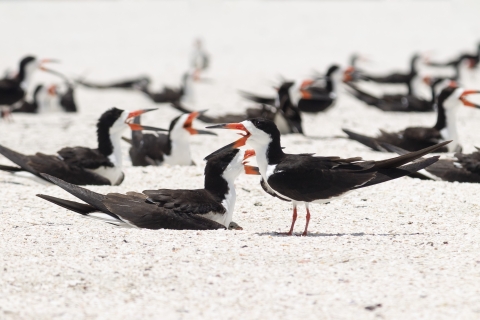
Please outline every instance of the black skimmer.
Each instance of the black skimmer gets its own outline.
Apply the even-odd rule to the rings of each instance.
[[[430,86],[431,94],[431,99],[429,100],[409,94],[394,94],[392,95],[386,94],[379,98],[360,89],[355,85],[349,82],[346,82],[348,92],[358,99],[369,105],[374,106],[383,111],[404,112],[427,112],[434,111],[434,109],[436,98],[436,86],[443,82],[446,79],[440,78],[436,79],[425,77],[424,82]]]
[[[47,59],[42,60],[38,60],[32,56],[27,56],[20,61],[19,70],[18,74],[13,78],[5,78],[0,81],[0,106],[10,106],[20,101],[24,98],[25,94],[32,76],[35,70],[43,68],[45,63],[51,62],[55,62],[55,60]]]
[[[293,103],[297,105],[299,110],[306,113],[314,113],[323,112],[334,106],[338,95],[337,91],[337,87],[340,81],[340,68],[336,65],[331,65],[328,69],[324,77],[321,78],[303,82],[300,86],[299,91],[301,96],[297,95],[296,97],[292,95]],[[323,86],[319,84],[319,80],[324,79],[324,84]],[[293,93],[298,92],[294,90]]]
[[[146,190],[141,193],[135,192],[127,192],[127,194],[111,193],[104,195],[82,188],[46,174],[42,174],[44,177],[86,203],[80,203],[40,194],[38,196],[48,201],[89,218],[97,219],[116,226],[152,229],[203,230],[228,228],[232,224],[232,220],[236,197],[234,181],[243,171],[248,174],[258,174],[258,168],[245,165],[245,160],[255,153],[251,151],[232,150],[220,153],[208,160],[205,169],[204,189],[184,190],[163,189],[155,190]]]
[[[417,71],[417,63],[421,57],[417,54],[414,54],[410,61],[410,69],[409,73],[393,73],[383,76],[379,76],[369,75],[364,72],[360,73],[360,79],[370,81],[383,84],[404,84],[407,86],[409,95],[415,95],[414,85],[414,81],[418,74]]]
[[[480,61],[480,42],[477,46],[477,51],[475,54],[465,53],[459,54],[458,58],[454,59],[444,62],[438,62],[432,61],[428,58],[424,59],[424,63],[429,66],[436,67],[450,67],[454,68],[454,75],[452,78],[455,80],[460,80],[461,76],[461,66],[465,63],[467,68],[471,70],[477,67]]]
[[[63,74],[57,71],[46,68],[42,69],[47,72],[57,76],[62,79],[66,88],[65,92],[59,92],[57,88],[55,92],[59,99],[59,104],[62,109],[66,112],[77,112],[78,110],[77,105],[75,99],[75,84],[67,77]]]
[[[48,155],[40,153],[33,155],[24,155],[0,145],[0,153],[19,167],[0,165],[0,170],[8,171],[17,174],[27,173],[27,177],[39,178],[45,180],[40,173],[46,173],[71,183],[79,185],[120,185],[124,178],[122,167],[121,135],[124,130],[129,127],[133,130],[164,130],[131,123],[132,118],[136,117],[146,112],[156,110],[152,109],[138,110],[133,112],[112,108],[102,114],[97,124],[98,149],[93,149],[82,147],[64,148],[58,151],[56,155]]]
[[[478,55],[463,54],[457,58],[446,62],[435,62],[428,59],[424,61],[425,64],[432,67],[443,68],[448,67],[453,68],[454,72],[451,78],[456,81],[460,81],[462,74],[461,75],[464,64],[469,70],[474,69],[478,64],[479,60],[480,50]]]
[[[436,144],[442,141],[449,140],[453,140],[453,142],[444,148],[438,149],[437,152],[460,152],[461,150],[457,128],[456,117],[457,108],[462,102],[465,106],[479,108],[479,106],[466,100],[466,96],[470,94],[480,93],[480,91],[472,90],[467,90],[457,87],[453,81],[449,86],[443,89],[439,95],[437,101],[437,121],[434,127],[410,127],[398,132],[391,133],[381,130],[381,135],[373,138],[344,129],[343,130],[350,138],[359,142],[377,151],[388,151],[382,147],[381,143],[388,143],[399,147],[409,151],[416,151]]]
[[[190,135],[203,134],[217,135],[210,131],[194,129],[192,123],[194,119],[205,112],[206,110],[181,115],[172,120],[167,134],[144,134],[140,131],[132,131],[131,147],[129,152],[133,166],[145,166],[152,165],[157,166],[162,164],[177,165],[194,165],[191,155],[190,148]],[[140,117],[134,118],[134,123],[140,123]]]
[[[284,81],[279,88],[288,88],[289,100],[290,98],[292,104],[302,112],[309,113],[316,113],[325,111],[334,105],[337,97],[336,87],[340,80],[337,75],[339,75],[339,68],[337,65],[333,65],[328,68],[326,75],[318,75],[313,79],[292,82]],[[279,101],[275,98],[260,96],[242,91],[241,94],[244,98],[258,103],[278,106]],[[324,83],[319,83],[324,79]]]
[[[216,123],[239,122],[249,119],[262,117],[269,119],[275,122],[279,128],[281,134],[299,133],[303,135],[302,120],[301,115],[299,110],[291,101],[289,90],[294,84],[293,82],[284,82],[278,89],[278,102],[272,105],[261,103],[261,107],[251,108],[247,108],[245,114],[227,114],[215,117],[211,117],[203,114],[198,116],[198,120],[207,123]],[[171,105],[181,112],[189,113],[190,111],[178,102],[176,102]]]
[[[410,176],[427,180],[441,180],[450,182],[473,183],[480,183],[480,148],[475,148],[478,150],[470,154],[465,154],[460,152],[454,153],[454,158],[442,159],[428,167]],[[389,144],[382,144],[383,147],[391,152],[397,153],[401,155],[408,153],[406,150]]]
[[[87,81],[83,79],[78,79],[74,81],[83,86],[88,88],[99,89],[134,89],[136,90],[140,88],[148,87],[151,81],[149,77],[141,76],[141,77],[130,79],[115,81],[108,83],[104,83],[104,84]]]
[[[370,186],[408,175],[424,168],[439,160],[437,156],[418,161],[415,160],[446,145],[449,141],[444,142],[422,150],[382,161],[364,161],[359,157],[344,159],[337,157],[315,157],[311,154],[285,154],[281,146],[280,134],[275,124],[271,121],[263,119],[253,119],[241,122],[211,126],[206,128],[219,128],[241,130],[243,137],[235,142],[222,148],[218,152],[247,145],[255,150],[256,158],[263,181],[263,187],[267,189],[268,193],[287,201],[291,201],[293,205],[293,220],[288,235],[292,234],[297,214],[297,205],[305,204],[307,212],[307,219],[303,236],[307,235],[310,216],[309,203],[325,203],[356,189]]]

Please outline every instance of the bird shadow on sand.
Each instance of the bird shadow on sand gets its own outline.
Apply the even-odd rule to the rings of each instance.
[[[309,232],[307,237],[331,237],[354,236],[359,236],[357,237],[366,236],[413,236],[424,235],[424,233],[405,233],[401,234],[397,233],[383,233],[375,234],[359,232],[357,233],[323,233]],[[290,237],[284,233],[278,232],[264,232],[262,233],[255,233],[260,236],[285,237]],[[302,236],[302,233],[295,234],[295,233],[291,236]]]
[[[306,138],[313,140],[327,140],[342,139],[346,139],[349,137],[341,136],[315,136],[305,135]]]

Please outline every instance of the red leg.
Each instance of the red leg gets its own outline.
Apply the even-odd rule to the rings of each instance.
[[[310,219],[310,213],[309,208],[307,203],[306,205],[306,209],[307,213],[306,218],[306,222],[305,229],[302,235],[303,236],[307,236],[308,231],[308,227]]]
[[[297,207],[295,203],[293,206],[293,211],[292,222],[291,227],[288,233],[285,234],[287,235],[292,235],[293,233],[294,226],[297,218]]]

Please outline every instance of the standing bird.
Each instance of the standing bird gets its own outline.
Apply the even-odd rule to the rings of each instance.
[[[364,161],[359,157],[344,159],[337,157],[315,157],[311,154],[287,154],[283,152],[278,129],[272,121],[261,119],[254,119],[236,123],[232,123],[207,127],[239,130],[243,131],[243,137],[235,142],[222,148],[218,152],[247,145],[255,150],[256,158],[263,181],[262,184],[268,193],[283,200],[291,201],[293,205],[293,215],[291,227],[287,235],[292,235],[297,215],[297,205],[305,204],[307,213],[305,230],[302,235],[307,236],[310,217],[309,204],[313,202],[318,203],[325,203],[342,196],[351,191],[405,176],[424,168],[438,160],[438,156],[429,158],[419,161],[413,161],[448,144],[448,141],[413,153],[381,161]]]
[[[191,190],[181,189],[177,190],[171,189],[146,190],[141,193],[135,192],[127,192],[127,194],[111,193],[104,195],[70,184],[62,180],[42,173],[44,177],[86,203],[80,203],[40,194],[38,196],[48,201],[89,218],[97,219],[116,226],[152,229],[201,230],[206,230],[228,228],[233,224],[232,220],[236,197],[234,181],[242,171],[248,174],[258,174],[258,168],[247,166],[244,162],[255,153],[251,151],[230,150],[219,154],[208,160],[205,169],[204,188]]]
[[[122,168],[121,135],[124,130],[129,127],[133,130],[164,130],[130,123],[131,119],[154,109],[137,110],[132,112],[113,108],[103,113],[97,124],[97,130],[98,148],[94,149],[83,147],[66,147],[58,151],[56,155],[47,155],[39,152],[34,155],[24,155],[0,145],[0,153],[19,167],[0,165],[0,170],[8,171],[15,174],[27,172],[27,177],[40,178],[47,181],[40,173],[45,173],[77,185],[120,185],[124,179]]]
[[[480,93],[480,91],[472,90],[467,90],[457,87],[456,82],[451,82],[449,86],[442,90],[437,99],[437,123],[432,127],[409,127],[401,131],[391,133],[381,130],[381,134],[376,137],[371,137],[359,134],[346,129],[343,129],[350,139],[355,140],[371,148],[376,151],[388,151],[380,144],[388,143],[409,151],[416,151],[436,144],[446,140],[454,140],[447,147],[436,150],[439,152],[459,152],[462,148],[459,141],[459,137],[457,129],[456,112],[461,102],[466,106],[471,107],[480,108],[479,106],[466,100],[466,96],[470,94]]]
[[[39,61],[35,57],[31,56],[27,56],[20,61],[19,70],[18,74],[12,78],[5,78],[0,81],[0,106],[10,106],[22,100],[25,96],[25,94],[33,74],[35,70],[44,68],[43,64],[49,62],[54,62],[54,60],[46,59]]]
[[[177,165],[194,165],[191,155],[190,148],[190,135],[202,134],[217,135],[210,131],[194,129],[192,123],[194,119],[205,112],[206,111],[193,112],[181,115],[172,120],[167,134],[144,134],[140,131],[132,131],[131,147],[129,152],[133,166],[145,166],[152,165],[157,166],[162,164]],[[134,123],[140,123],[140,117],[134,118]]]

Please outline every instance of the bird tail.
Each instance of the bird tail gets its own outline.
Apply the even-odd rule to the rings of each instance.
[[[417,174],[417,171],[421,170],[433,164],[439,160],[439,156],[434,156],[428,158],[417,161],[392,169],[380,169],[376,174],[375,178],[369,181],[365,184],[357,188],[361,188],[370,186],[388,181],[409,175]]]
[[[97,210],[107,213],[111,213],[108,209],[103,203],[105,196],[103,195],[89,190],[67,182],[60,179],[44,173],[39,174],[49,181],[63,189],[86,203]]]
[[[38,172],[31,167],[28,162],[28,156],[25,155],[12,150],[1,145],[0,146],[0,154],[2,155],[20,167],[20,168],[16,167],[6,166],[1,165],[0,170],[2,170],[12,172],[27,171],[33,174],[38,176]]]
[[[96,208],[90,205],[58,198],[52,196],[40,194],[37,194],[36,196],[53,203],[57,205],[67,209],[78,213],[84,215],[88,215],[88,214],[93,212],[98,211]]]
[[[23,169],[18,167],[8,166],[4,165],[0,165],[0,170],[5,171],[12,173],[23,171]]]
[[[356,133],[346,129],[342,129],[348,136],[351,139],[361,143],[362,144],[376,151],[386,151],[385,149],[381,147],[381,146],[375,138],[370,137]]]
[[[381,146],[388,150],[388,151],[396,153],[400,155],[404,155],[409,153],[410,152],[406,150],[388,143],[381,143]],[[423,172],[415,172],[409,175],[411,177],[420,179],[425,180],[438,180],[436,178],[424,170],[420,170]],[[433,164],[429,169],[431,169],[437,166],[437,164]],[[424,158],[419,158],[422,159]]]
[[[411,152],[401,155],[397,157],[375,162],[375,165],[368,170],[375,170],[388,169],[397,168],[403,165],[416,160],[427,154],[435,151],[452,142],[452,140],[450,140],[419,150],[420,151]]]

